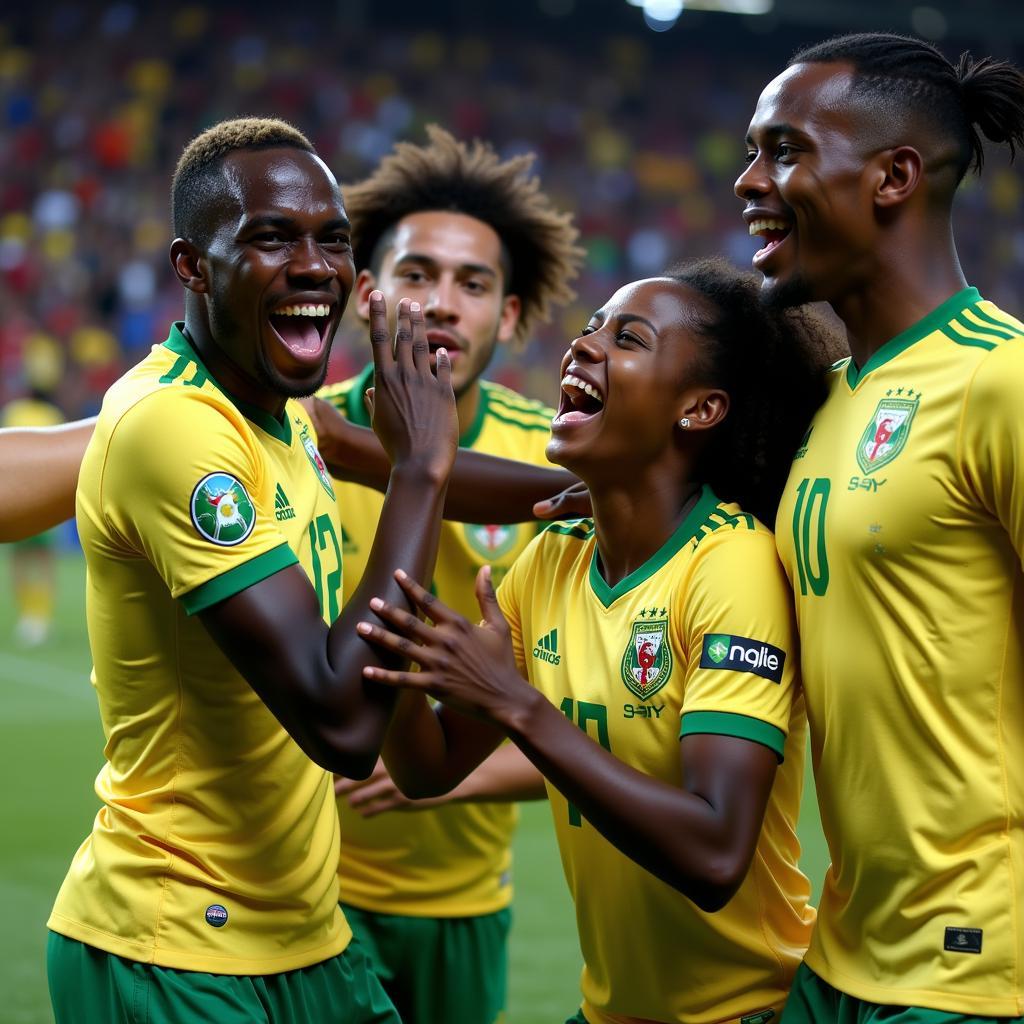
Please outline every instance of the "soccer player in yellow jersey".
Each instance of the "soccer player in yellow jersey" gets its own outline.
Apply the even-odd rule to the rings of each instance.
[[[1024,144],[1024,75],[1007,63],[963,55],[956,67],[927,42],[890,35],[845,36],[802,51],[761,94],[747,136],[749,166],[736,183],[749,226],[767,242],[754,258],[769,304],[827,300],[845,324],[852,357],[833,368],[828,397],[796,453],[777,521],[777,543],[795,595],[821,820],[832,856],[815,932],[784,1017],[786,1024],[885,1021],[889,1024],[935,1024],[1024,1019],[1024,597],[1024,415],[1024,324],[969,288],[958,260],[949,217],[955,191],[968,168],[982,166],[981,132],[995,143]]]
[[[334,490],[297,397],[321,386],[331,342],[354,279],[348,224],[337,183],[303,135],[282,121],[242,119],[214,126],[186,146],[173,180],[171,265],[185,290],[185,320],[108,391],[80,473],[77,512],[87,567],[87,616],[107,761],[95,784],[102,803],[91,834],[77,852],[49,919],[48,974],[57,1024],[75,1021],[389,1022],[400,1020],[338,909],[337,822],[330,771],[361,776],[370,772],[391,717],[393,694],[363,681],[359,669],[379,657],[354,631],[370,593],[386,585],[400,599],[392,571],[398,566],[430,578],[448,474],[456,447],[456,415],[446,353],[430,358],[419,303],[403,303],[393,352],[382,295],[370,297],[376,397],[373,426],[391,461],[391,481],[362,588],[340,615],[342,566]]]
[[[361,318],[369,317],[369,295],[378,288],[392,308],[402,296],[421,301],[430,347],[446,346],[451,360],[461,448],[545,466],[552,410],[482,378],[498,347],[524,340],[553,303],[570,299],[568,284],[582,257],[568,216],[557,212],[528,171],[531,157],[503,160],[485,143],[465,144],[433,126],[427,144],[400,143],[366,180],[345,188],[357,272],[353,299]],[[512,895],[511,841],[518,814],[511,800],[544,796],[543,779],[515,746],[502,746],[454,795],[458,801],[412,814],[376,813],[382,808],[407,805],[381,764],[367,782],[340,781],[338,806],[343,836],[339,872],[344,912],[369,953],[405,1024],[494,1024],[505,1007],[508,936]],[[537,533],[536,524],[444,523],[432,587],[445,603],[469,617],[476,611],[475,578],[481,566],[489,563],[497,580]],[[361,581],[384,497],[365,486],[337,483],[345,563],[344,588],[346,599]],[[321,392],[350,422],[369,425],[363,394],[371,382],[372,364],[357,376]]]
[[[18,617],[14,634],[26,646],[35,646],[42,643],[48,635],[52,618],[56,582],[53,552],[53,534],[38,531],[32,537],[23,539],[12,551],[11,562]],[[44,428],[53,427],[63,422],[64,416],[43,388],[33,388],[31,394],[13,401],[0,410],[0,428]],[[5,487],[11,487],[11,481],[5,480]],[[33,485],[30,481],[26,486],[30,491]]]
[[[370,604],[402,636],[366,622],[358,630],[389,650],[403,650],[422,668],[419,673],[367,668],[366,677],[429,693],[444,703],[436,714],[416,691],[401,701],[384,753],[400,785],[410,793],[436,793],[456,783],[507,734],[546,776],[565,872],[575,903],[584,964],[582,1008],[574,1020],[593,1024],[648,1024],[652,1022],[759,1024],[778,1018],[814,922],[795,834],[806,732],[789,593],[771,534],[756,518],[773,515],[793,451],[814,407],[825,362],[821,336],[802,316],[761,313],[756,279],[714,261],[622,287],[591,319],[562,361],[562,397],[547,454],[590,486],[594,517],[551,525],[516,562],[495,596],[484,568],[477,585],[484,622],[478,628],[404,576],[405,590],[435,625],[426,625],[387,601]]]

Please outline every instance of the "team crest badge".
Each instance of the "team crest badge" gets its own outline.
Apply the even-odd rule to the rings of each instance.
[[[304,427],[300,436],[301,443],[308,458],[321,483],[331,498],[335,499],[335,494],[327,468],[313,440]]]
[[[621,673],[624,684],[641,700],[646,700],[659,690],[667,683],[672,671],[673,661],[670,643],[668,639],[668,619],[664,614],[659,618],[643,618],[633,623],[630,640],[624,652],[621,664]]]
[[[190,511],[193,524],[203,538],[215,544],[223,546],[234,546],[245,540],[252,531],[256,518],[255,508],[245,488],[235,477],[223,472],[216,472],[207,475],[197,484],[192,494]]]
[[[515,525],[487,525],[465,524],[463,529],[467,543],[475,553],[487,560],[500,558],[514,549],[519,538],[519,527]]]
[[[863,473],[871,473],[893,461],[903,449],[908,439],[912,422],[918,407],[920,395],[910,398],[894,398],[887,395],[879,401],[872,418],[865,428],[858,443],[857,460]]]

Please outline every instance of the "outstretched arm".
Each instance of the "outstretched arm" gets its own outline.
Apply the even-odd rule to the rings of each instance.
[[[576,477],[562,469],[538,466],[461,449],[457,453],[449,483],[444,513],[445,518],[462,522],[511,523],[532,520],[535,514],[534,506],[556,494],[560,500],[556,508],[540,513],[543,518],[590,514],[589,496],[580,501],[578,490],[573,491],[574,501],[570,502],[559,493],[578,483]],[[387,486],[389,467],[387,456],[373,431],[351,423],[326,401],[314,399],[311,410],[318,435],[319,450],[334,477],[383,491]]]
[[[357,637],[356,622],[369,616],[369,596],[385,589],[393,602],[405,599],[392,574],[399,565],[421,580],[432,576],[446,484],[456,444],[457,425],[448,358],[439,353],[436,380],[430,369],[423,316],[417,304],[400,304],[396,354],[392,354],[383,296],[377,291],[371,298],[371,336],[374,351],[376,398],[374,425],[393,467],[371,554],[359,588],[329,629],[324,623],[313,586],[299,566],[292,565],[200,613],[213,638],[286,729],[313,760],[336,773],[361,778],[371,773],[390,721],[395,692],[363,680],[363,667],[382,664],[381,654]],[[405,660],[384,653],[384,662],[395,666]]]
[[[36,428],[9,428],[0,430],[0,476],[4,480],[0,492],[0,542],[17,541],[44,531],[73,516],[75,509],[75,494],[81,462],[95,425],[95,417],[57,426]]]
[[[448,793],[441,796],[416,800],[405,796],[392,779],[382,759],[378,761],[371,776],[365,780],[335,779],[335,791],[338,796],[346,797],[351,807],[366,818],[393,810],[416,811],[453,803],[508,802],[540,800],[546,797],[543,776],[514,744],[503,744]]]
[[[453,784],[447,764],[462,772],[474,753],[471,735],[455,723],[471,715],[506,733],[544,775],[591,824],[624,853],[709,912],[722,908],[742,883],[754,853],[778,760],[773,750],[754,742],[729,736],[693,735],[680,740],[681,787],[657,780],[621,762],[588,737],[520,676],[513,659],[508,628],[484,569],[477,586],[485,623],[474,627],[407,577],[399,577],[405,594],[435,624],[431,626],[390,603],[375,601],[370,605],[396,632],[371,623],[360,623],[360,633],[385,649],[409,657],[421,667],[419,673],[368,667],[364,673],[369,679],[430,694],[447,705],[438,715],[434,745],[392,750],[392,769],[403,788],[421,795],[428,786]]]

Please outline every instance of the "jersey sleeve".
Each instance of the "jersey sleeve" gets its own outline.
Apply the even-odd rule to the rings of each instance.
[[[681,736],[710,733],[740,737],[769,746],[782,762],[797,679],[798,650],[790,592],[770,532],[737,530],[705,539],[706,551],[696,553],[680,629],[687,662],[681,717]]]
[[[1021,414],[1020,397],[1024,392],[1024,341],[1009,341],[987,354],[974,374],[965,399],[959,453],[967,485],[989,512],[997,518],[1007,532],[1019,559],[1024,561],[1024,418]]]
[[[522,613],[526,568],[527,563],[538,542],[536,539],[513,564],[504,577],[497,591],[498,604],[509,625],[516,664],[523,678],[529,678],[523,642]]]
[[[266,484],[263,457],[240,415],[200,395],[184,397],[178,389],[151,394],[125,413],[112,431],[102,469],[102,510],[109,527],[124,543],[149,561],[175,598],[181,598],[188,614],[198,613],[298,561],[277,526],[273,506],[273,487]]]

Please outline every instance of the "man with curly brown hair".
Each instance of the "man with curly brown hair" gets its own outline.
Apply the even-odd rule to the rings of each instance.
[[[502,160],[488,144],[461,142],[437,126],[429,127],[427,145],[400,143],[366,180],[345,188],[356,266],[355,307],[366,320],[372,290],[381,290],[390,307],[404,296],[422,303],[431,352],[442,346],[450,352],[461,447],[543,466],[553,410],[482,378],[499,346],[522,343],[553,306],[573,297],[568,284],[583,259],[569,215],[557,211],[530,171],[532,156]],[[511,898],[511,840],[517,818],[514,800],[544,797],[542,778],[514,746],[505,745],[440,805],[405,814],[380,812],[415,807],[398,792],[380,763],[368,783],[338,782],[343,841],[339,870],[344,908],[406,1024],[494,1024],[504,1010]],[[444,523],[433,584],[447,604],[475,615],[474,579],[485,563],[499,579],[538,531],[535,526]],[[343,529],[346,598],[360,583],[384,497],[375,490],[339,482],[339,511]],[[350,421],[369,426],[363,394],[371,382],[372,365],[360,374],[321,393]],[[543,658],[558,660],[557,639],[534,637]]]

